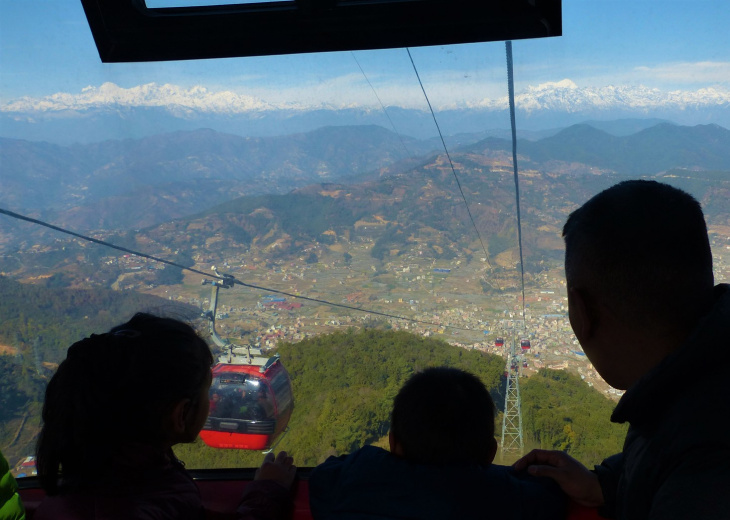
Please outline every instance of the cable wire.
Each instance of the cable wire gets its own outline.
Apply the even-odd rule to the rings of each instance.
[[[368,78],[363,69],[360,63],[357,59],[354,52],[350,50],[350,53],[355,61],[363,76],[373,92],[380,105],[383,112],[386,116],[393,130],[397,135],[406,153],[413,162],[414,158],[406,146],[401,135],[396,128],[392,120],[380,98],[376,90]]]
[[[68,230],[40,220],[29,217],[1,208],[0,213],[13,218],[38,225],[91,242],[151,260],[162,263],[208,277],[231,282],[249,288],[283,295],[289,297],[346,309],[419,324],[473,332],[475,329],[441,324],[362,308],[326,300],[299,295],[280,290],[247,283],[239,280],[231,275],[220,276],[147,254]]]
[[[427,103],[436,127],[453,174],[465,205],[468,214],[472,224],[476,232],[481,245],[488,262],[489,260],[489,255],[484,243],[480,232],[476,224],[466,198],[448,150],[433,109],[422,82],[409,48],[405,48],[409,57],[420,86]]]
[[[522,303],[522,315],[523,327],[525,322],[525,289],[524,268],[521,223],[520,198],[517,155],[516,117],[515,112],[514,87],[512,41],[505,41],[508,76],[509,105],[512,137],[513,171],[515,187],[518,240],[521,275]]]

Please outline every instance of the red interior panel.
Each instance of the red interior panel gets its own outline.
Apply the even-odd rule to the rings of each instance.
[[[244,489],[249,482],[248,480],[198,480],[197,482],[207,514],[207,520],[234,520],[237,506]],[[293,520],[311,520],[312,516],[309,509],[309,492],[307,480],[297,480],[294,485],[294,505]],[[45,495],[40,488],[26,488],[20,490],[21,497],[26,508],[28,520],[32,520],[34,511]],[[596,509],[584,507],[576,504],[570,504],[567,520],[601,520]]]

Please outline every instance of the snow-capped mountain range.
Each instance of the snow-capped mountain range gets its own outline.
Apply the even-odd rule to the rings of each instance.
[[[196,86],[187,89],[176,85],[151,83],[130,88],[124,88],[108,81],[99,87],[87,86],[78,94],[58,93],[40,98],[24,97],[0,106],[0,111],[10,113],[40,113],[112,109],[119,108],[163,107],[174,113],[179,112],[181,117],[197,112],[219,114],[227,113],[231,114],[284,108],[289,109],[294,107],[276,107],[260,99],[227,91],[212,92],[202,86]]]
[[[98,87],[88,86],[78,94],[58,93],[40,98],[23,97],[0,106],[0,113],[39,113],[142,107],[163,107],[182,117],[189,116],[196,112],[218,114],[239,114],[258,111],[283,110],[308,110],[354,108],[353,106],[339,107],[323,104],[304,105],[291,103],[275,105],[262,99],[225,90],[211,91],[202,85],[186,88],[170,84],[160,85],[153,83],[127,88],[108,82]],[[730,107],[730,89],[719,87],[710,87],[692,91],[662,91],[658,89],[639,86],[578,87],[572,80],[565,79],[557,82],[550,82],[528,87],[516,96],[516,106],[527,112],[546,110],[560,110],[571,112],[593,109],[605,110],[630,108],[643,110],[660,109],[677,109],[682,110],[704,107]],[[469,108],[499,110],[507,109],[507,96],[496,99],[486,99],[466,104]],[[458,106],[442,107],[454,109]]]
[[[694,91],[671,91],[667,92],[643,86],[626,86],[578,87],[573,81],[565,79],[559,82],[541,84],[534,87],[530,86],[522,93],[515,96],[515,105],[525,112],[531,112],[547,110],[560,110],[571,113],[589,110],[623,110],[632,109],[640,111],[662,110],[683,110],[699,108],[721,108],[730,109],[730,89],[718,87],[705,88]]]
[[[213,91],[203,86],[188,88],[170,84],[146,84],[126,89],[110,82],[97,87],[90,86],[77,93],[58,93],[40,98],[22,97],[0,105],[0,136],[67,143],[125,137],[139,137],[161,132],[208,127],[241,135],[269,135],[307,131],[320,126],[355,124],[381,124],[384,116],[380,107],[350,105],[338,106],[328,103],[275,103],[253,96],[226,90]],[[643,86],[580,87],[568,79],[528,87],[517,94],[515,102],[518,112],[518,125],[532,129],[554,128],[590,119],[613,119],[631,117],[658,117],[684,124],[714,123],[730,127],[730,89],[720,86],[691,90],[664,91]],[[481,131],[490,127],[506,127],[504,113],[509,106],[506,97],[459,103],[457,105],[437,107],[440,123],[463,132]],[[433,124],[427,124],[430,116],[421,110],[388,106],[388,115],[401,133],[421,138],[434,136]]]

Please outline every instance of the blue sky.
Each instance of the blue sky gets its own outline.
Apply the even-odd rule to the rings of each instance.
[[[24,96],[39,97],[61,92],[78,93],[85,87],[111,82],[126,88],[147,83],[169,83],[188,88],[200,84],[211,90],[229,90],[278,102],[282,100],[329,100],[342,103],[356,103],[373,95],[351,54],[341,53],[149,64],[100,64],[79,0],[0,0],[0,104]],[[695,90],[709,86],[730,87],[730,7],[726,0],[563,0],[563,37],[514,42],[516,85],[518,91],[529,85],[570,79],[579,86],[640,85],[666,90]],[[458,46],[412,49],[413,58],[435,104],[504,95],[504,47],[501,42]],[[386,104],[407,104],[409,99],[416,100],[421,95],[406,53],[401,49],[357,52],[356,58]]]

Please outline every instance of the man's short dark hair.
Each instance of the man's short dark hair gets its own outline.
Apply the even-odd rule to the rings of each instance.
[[[709,300],[713,285],[712,258],[705,220],[699,202],[686,192],[656,181],[633,180],[622,182],[596,195],[569,216],[563,230],[566,247],[565,266],[568,286],[590,285],[605,304],[629,324],[636,325],[696,320]]]
[[[408,380],[395,397],[391,423],[392,434],[402,447],[404,457],[411,462],[444,465],[477,463],[485,465],[490,464],[494,439],[494,426],[495,406],[487,389],[477,377],[467,372],[455,368],[435,367],[415,374]]]

